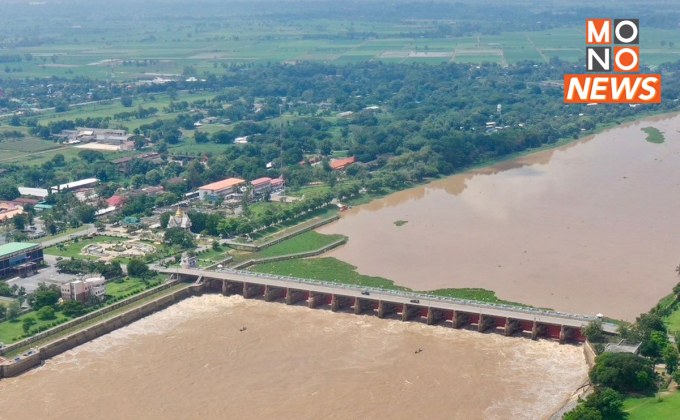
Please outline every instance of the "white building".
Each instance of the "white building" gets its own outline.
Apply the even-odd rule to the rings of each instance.
[[[87,301],[91,296],[95,296],[100,300],[104,299],[106,292],[105,283],[107,282],[103,276],[93,276],[73,281],[69,283],[62,284],[61,289],[62,298],[66,301],[74,300],[83,303]]]

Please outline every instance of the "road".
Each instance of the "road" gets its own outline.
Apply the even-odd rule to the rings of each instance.
[[[597,319],[598,317],[543,310],[532,308],[487,303],[391,290],[361,287],[336,283],[302,279],[284,276],[277,276],[245,271],[224,269],[220,271],[212,271],[197,269],[169,268],[154,267],[157,271],[169,274],[179,274],[257,284],[277,287],[312,291],[327,294],[339,294],[345,296],[415,305],[446,310],[453,310],[528,321],[536,321],[542,323],[580,328]],[[618,327],[614,324],[608,323],[603,323],[603,331],[610,333],[615,333]],[[411,302],[418,299],[417,303]]]
[[[44,249],[59,243],[68,241],[76,237],[87,236],[91,234],[96,233],[96,229],[94,225],[88,224],[85,229],[69,234],[65,234],[54,238],[44,240],[40,242]]]

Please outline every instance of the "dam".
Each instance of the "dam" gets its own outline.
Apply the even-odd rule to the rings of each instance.
[[[182,281],[194,281],[202,284],[204,292],[220,293],[224,295],[240,295],[247,299],[258,298],[270,302],[282,302],[289,305],[305,305],[310,308],[315,308],[376,316],[380,318],[398,319],[448,327],[472,329],[482,332],[494,332],[509,336],[518,335],[533,339],[546,338],[557,340],[561,343],[586,341],[580,329],[599,318],[595,317],[526,307],[487,303],[394,290],[378,289],[357,286],[234,270],[212,271],[196,269],[158,269]],[[603,323],[603,331],[612,334],[616,332],[616,324]]]

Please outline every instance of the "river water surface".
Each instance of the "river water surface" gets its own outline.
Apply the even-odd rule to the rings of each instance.
[[[329,254],[357,266],[360,273],[388,278],[399,284],[418,290],[449,288],[480,287],[495,291],[500,298],[558,310],[589,314],[603,313],[608,316],[630,320],[654,306],[679,281],[674,270],[680,259],[680,116],[646,120],[622,126],[554,150],[548,150],[436,181],[423,186],[396,193],[345,212],[339,222],[320,228],[321,233],[339,233],[349,236],[349,243]],[[655,126],[665,133],[665,144],[648,143],[641,127]],[[397,220],[408,221],[403,227],[394,225]]]
[[[19,377],[0,380],[0,419],[78,419],[101,418],[132,419],[318,419],[419,418],[446,419],[539,419],[549,415],[585,381],[587,368],[581,347],[560,345],[553,342],[479,334],[475,332],[317,310],[216,295],[209,295],[187,300],[47,361],[45,365]]]

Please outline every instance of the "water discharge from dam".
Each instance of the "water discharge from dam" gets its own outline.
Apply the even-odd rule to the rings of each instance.
[[[562,311],[589,314],[603,313],[608,316],[629,320],[653,307],[678,281],[675,268],[680,262],[680,122],[680,115],[671,117],[652,118],[618,127],[560,148],[540,152],[432,182],[426,185],[395,193],[345,212],[339,221],[318,230],[323,233],[337,233],[349,236],[348,244],[327,254],[356,266],[361,274],[384,277],[415,290],[479,287],[495,291],[500,298]],[[656,126],[665,134],[665,144],[648,143],[641,127]],[[394,224],[399,220],[408,222],[400,227]]]
[[[488,334],[338,313],[217,295],[208,295],[189,299],[47,361],[45,365],[16,378],[0,380],[0,419],[32,418],[147,418],[229,418],[250,419],[273,418],[335,418],[340,419],[393,418],[541,419],[550,414],[585,380],[587,368],[581,347]]]

